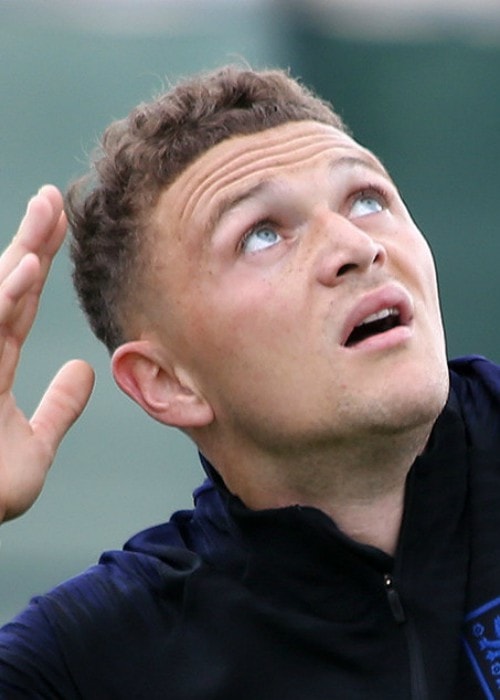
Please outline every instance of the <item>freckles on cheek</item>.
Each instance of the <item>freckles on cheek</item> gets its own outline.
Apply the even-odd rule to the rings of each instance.
[[[202,310],[197,309],[196,313],[200,323],[206,327],[208,333],[218,345],[232,345],[234,350],[237,346],[242,348],[259,343],[269,346],[279,339],[282,346],[286,332],[297,332],[297,308],[285,291],[283,284],[278,284],[255,270],[242,265],[228,274],[207,269],[206,283],[197,291],[198,303]]]

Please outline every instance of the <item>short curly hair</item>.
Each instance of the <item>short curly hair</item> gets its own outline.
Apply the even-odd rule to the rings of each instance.
[[[124,119],[112,123],[105,132],[88,174],[71,185],[66,196],[66,209],[72,233],[70,254],[73,264],[73,281],[82,307],[96,336],[105,344],[110,352],[127,340],[127,318],[138,298],[137,290],[147,283],[148,229],[151,215],[162,191],[188,166],[211,147],[233,136],[252,134],[293,121],[314,120],[347,132],[342,120],[332,107],[282,70],[254,70],[232,66],[188,78],[150,102],[141,104]]]

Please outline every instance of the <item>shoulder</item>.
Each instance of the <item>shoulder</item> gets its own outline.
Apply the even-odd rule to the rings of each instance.
[[[451,360],[449,364],[451,383],[451,398],[457,402],[461,414],[468,433],[476,445],[482,447],[489,447],[500,444],[500,366],[480,355],[471,355]]]
[[[480,355],[470,355],[451,360],[449,364],[452,388],[456,394],[461,404],[466,409],[477,408],[482,405],[500,406],[500,366]]]
[[[161,639],[164,644],[173,643],[187,590],[197,586],[196,582],[210,577],[210,568],[197,552],[203,549],[203,528],[199,523],[195,529],[193,523],[203,519],[195,516],[196,511],[180,511],[168,522],[140,533],[131,539],[121,551],[110,551],[103,554],[96,565],[32,601],[22,613],[0,631],[0,697],[17,697],[14,692],[30,692],[36,688],[45,692],[27,697],[79,697],[80,689],[109,675],[110,668],[123,676],[128,659],[142,655],[146,664],[154,655]],[[97,697],[91,684],[85,697]],[[200,498],[208,498],[211,492],[205,488]],[[51,694],[54,687],[62,690],[56,695]]]
[[[162,560],[136,552],[110,552],[105,554],[97,565],[32,601],[22,613],[0,631],[0,697],[27,697],[76,699],[82,697],[102,698],[109,697],[127,697],[126,693],[137,685],[137,670],[151,665],[152,672],[159,674],[175,644],[185,600],[194,580],[210,578],[210,573],[195,554],[173,548],[170,555]],[[158,659],[159,649],[165,652],[163,661]]]
[[[0,697],[81,698],[127,697],[126,693],[134,687],[134,670],[152,665],[152,671],[160,673],[170,650],[174,648],[184,602],[191,578],[203,577],[204,567],[195,553],[173,549],[170,556],[160,560],[155,557],[135,552],[110,552],[105,554],[97,565],[32,601],[26,609],[0,632]],[[160,648],[166,652],[163,662],[157,659]]]
[[[452,384],[454,379],[458,385],[463,382],[467,383],[471,386],[482,386],[485,390],[496,394],[500,397],[500,366],[482,355],[469,355],[449,360],[449,366],[452,377]]]
[[[147,529],[137,534],[127,541],[122,550],[103,552],[97,564],[81,574],[57,587],[40,599],[42,605],[52,607],[56,614],[58,609],[76,611],[80,624],[85,617],[91,625],[93,620],[97,620],[100,628],[104,625],[104,618],[119,629],[122,620],[126,617],[130,620],[136,615],[144,621],[149,615],[156,615],[158,606],[162,607],[162,616],[168,621],[168,608],[174,610],[181,602],[185,585],[194,576],[198,576],[209,568],[205,554],[207,547],[206,543],[211,533],[211,521],[207,519],[205,512],[214,499],[214,491],[209,485],[195,491],[195,509],[175,512],[168,522]],[[63,613],[62,622],[67,627],[68,617]]]

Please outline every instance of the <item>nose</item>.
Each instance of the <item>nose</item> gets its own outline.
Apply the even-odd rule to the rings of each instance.
[[[323,222],[322,240],[319,249],[317,261],[317,278],[320,283],[326,286],[333,286],[337,284],[347,275],[364,273],[374,266],[382,267],[387,259],[387,253],[385,247],[381,243],[359,227],[344,217],[333,213],[327,222]]]

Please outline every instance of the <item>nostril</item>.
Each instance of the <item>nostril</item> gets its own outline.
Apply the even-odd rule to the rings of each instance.
[[[353,263],[347,263],[349,264],[345,264],[340,267],[337,273],[337,277],[343,276],[345,274],[352,270],[357,268],[357,265]]]

